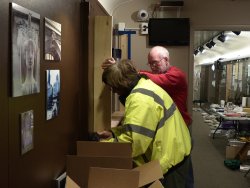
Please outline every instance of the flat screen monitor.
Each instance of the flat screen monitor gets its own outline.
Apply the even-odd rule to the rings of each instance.
[[[149,45],[153,46],[156,45],[177,46],[188,46],[190,41],[190,25],[189,18],[151,18],[149,19],[148,30],[149,33],[148,38]]]

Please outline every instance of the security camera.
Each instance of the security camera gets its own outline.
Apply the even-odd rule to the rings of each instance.
[[[148,17],[149,16],[147,11],[142,9],[143,10],[139,10],[137,16],[137,21],[147,21]]]

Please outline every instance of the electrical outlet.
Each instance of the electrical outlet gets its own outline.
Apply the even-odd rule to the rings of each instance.
[[[144,22],[145,23],[141,23],[140,26],[140,33],[143,34],[148,34],[148,23]]]

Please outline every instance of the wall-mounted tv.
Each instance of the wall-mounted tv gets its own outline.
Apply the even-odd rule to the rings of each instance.
[[[150,18],[149,21],[148,28],[149,36],[148,34],[148,39],[149,45],[154,46],[154,45],[175,46],[188,46],[190,42],[190,25],[189,18]]]

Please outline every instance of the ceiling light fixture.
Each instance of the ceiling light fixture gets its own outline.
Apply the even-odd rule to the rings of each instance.
[[[239,35],[241,32],[242,31],[232,31],[235,35]]]
[[[210,44],[211,46],[215,46],[216,43],[212,40],[211,39]]]
[[[227,37],[223,34],[225,33],[221,33],[218,37],[217,39],[222,42],[225,42],[226,38]]]
[[[199,50],[197,48],[194,52],[195,57],[199,52]]]
[[[210,41],[207,43],[206,42],[206,46],[210,49],[214,46],[215,46],[216,43],[212,40]]]
[[[212,47],[209,42],[205,44],[207,45],[206,46],[210,49],[212,48]]]
[[[201,53],[204,51],[204,47],[202,46],[201,47],[200,45],[199,50]]]

